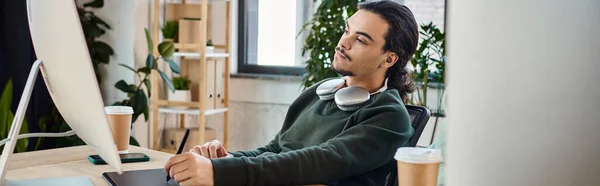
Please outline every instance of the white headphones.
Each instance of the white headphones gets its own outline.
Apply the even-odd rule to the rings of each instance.
[[[379,89],[376,92],[370,93],[362,87],[355,86],[351,87],[346,87],[346,81],[344,76],[343,78],[330,80],[323,83],[317,87],[316,92],[321,100],[329,100],[334,98],[336,104],[341,110],[348,111],[354,111],[359,109],[363,104],[369,100],[371,96],[384,91],[387,89],[387,85],[388,79],[386,78],[384,85]]]

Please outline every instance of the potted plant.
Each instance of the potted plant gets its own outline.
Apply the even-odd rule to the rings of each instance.
[[[414,70],[410,73],[411,77],[416,83],[416,89],[414,97],[411,97],[408,103],[428,107],[428,89],[432,88],[440,90],[437,94],[442,95],[444,90],[445,64],[446,60],[445,58],[446,54],[445,47],[445,33],[440,30],[433,22],[428,22],[430,23],[420,25],[420,30],[421,42],[410,62]],[[441,108],[435,108],[436,114],[439,114]],[[438,104],[440,106],[441,96],[438,96]]]
[[[110,56],[114,56],[115,53],[112,47],[107,43],[98,39],[108,32],[112,27],[94,13],[97,9],[103,8],[104,4],[102,0],[95,0],[90,2],[83,4],[83,6],[77,6],[77,10],[85,39],[91,59],[97,81],[100,85],[102,75],[100,69],[101,64],[107,65],[110,61]]]
[[[307,57],[306,66],[305,68],[307,73],[304,75],[303,82],[303,88],[305,89],[322,80],[333,77],[341,77],[331,68],[332,64],[336,45],[331,43],[333,41],[337,42],[344,32],[342,28],[346,26],[347,18],[354,14],[358,9],[357,4],[365,0],[347,0],[343,1],[337,0],[322,0],[311,20],[304,24],[301,30],[300,34],[307,34],[302,50],[302,55]]]
[[[172,80],[175,90],[174,92],[170,91],[168,93],[168,100],[171,101],[178,101],[187,102],[191,101],[191,94],[189,86],[191,82],[188,78],[184,77],[174,77]]]
[[[180,73],[179,65],[174,62],[171,58],[175,50],[173,42],[167,41],[162,42],[156,46],[154,45],[151,36],[146,28],[145,31],[148,47],[148,54],[146,60],[146,65],[135,69],[132,67],[122,64],[120,65],[132,71],[139,79],[139,84],[130,84],[123,80],[118,81],[115,85],[116,88],[126,93],[128,98],[122,101],[113,103],[114,106],[129,106],[133,107],[134,111],[132,118],[132,122],[135,122],[139,116],[143,115],[145,121],[148,121],[149,113],[149,109],[148,100],[151,96],[152,86],[159,86],[157,85],[152,85],[150,80],[152,71],[155,70],[163,80],[165,85],[171,93],[176,90],[175,89],[171,79],[164,72],[158,68],[158,63],[161,61],[168,65],[173,73],[178,74]],[[159,52],[157,56],[153,55],[153,51],[157,47]],[[142,86],[145,86],[147,91],[144,91]]]
[[[178,32],[179,25],[178,21],[167,21],[163,26],[161,29],[162,33],[163,33],[164,41],[169,41],[174,42]]]
[[[206,52],[208,54],[214,53],[215,48],[213,44],[212,40],[209,39],[207,43]]]

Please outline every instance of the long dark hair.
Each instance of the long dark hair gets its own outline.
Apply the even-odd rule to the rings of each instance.
[[[387,0],[383,0],[381,1],[369,1],[359,4],[358,8],[378,14],[389,24],[389,27],[385,37],[386,42],[383,48],[384,51],[392,51],[398,55],[399,57],[398,61],[391,67],[387,71],[386,77],[388,77],[388,87],[397,89],[403,101],[407,102],[407,96],[415,90],[414,82],[410,78],[406,65],[416,50],[418,43],[418,26],[412,13],[406,6]]]

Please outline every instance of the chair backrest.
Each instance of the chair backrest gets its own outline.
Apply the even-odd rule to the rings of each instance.
[[[405,105],[409,113],[410,118],[412,123],[411,124],[415,131],[413,135],[410,139],[409,142],[409,146],[411,147],[415,147],[421,135],[422,134],[429,119],[431,114],[429,110],[425,107],[412,105]]]
[[[425,107],[412,105],[405,105],[409,114],[411,121],[411,125],[415,131],[413,135],[409,140],[409,147],[416,147],[420,137],[429,119],[431,114],[429,110]],[[398,186],[397,177],[397,173],[396,164],[394,161],[393,165],[388,165],[393,167],[391,172],[389,173],[385,186]]]

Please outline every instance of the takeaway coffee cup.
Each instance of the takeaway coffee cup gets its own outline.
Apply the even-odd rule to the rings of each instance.
[[[437,186],[437,181],[439,166],[442,160],[441,152],[440,150],[432,149],[409,147],[402,147],[396,150],[395,159],[397,160],[398,176],[398,182],[399,186]]]
[[[107,115],[110,125],[113,136],[115,142],[119,153],[128,153],[128,149],[130,136],[131,124],[133,109],[132,107],[124,106],[105,106],[105,112]]]

